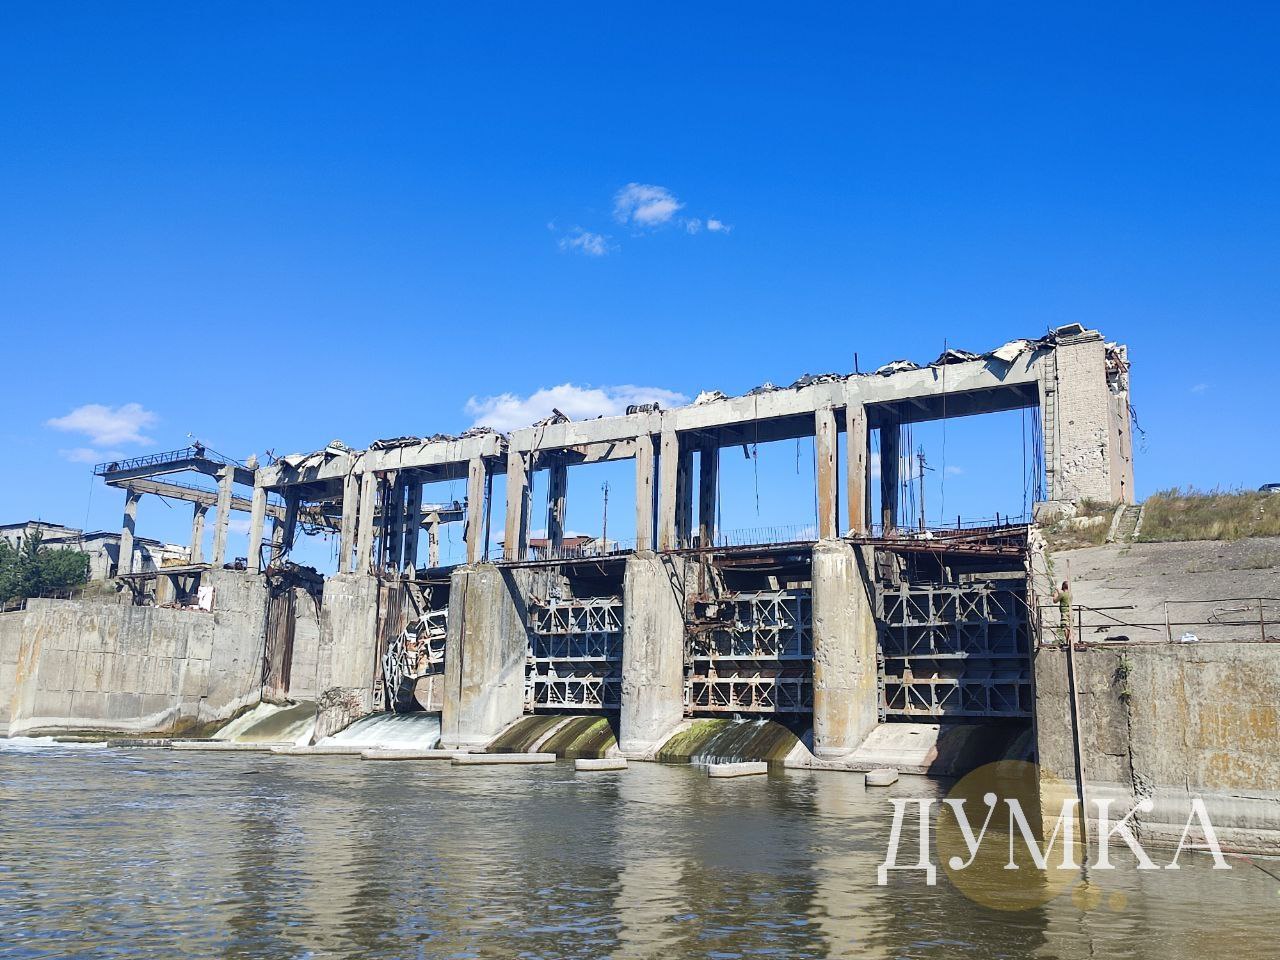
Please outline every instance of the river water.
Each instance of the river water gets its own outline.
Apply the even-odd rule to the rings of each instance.
[[[1233,859],[1231,871],[1210,871],[1208,858],[1184,855],[1179,872],[1115,870],[1036,909],[1007,914],[978,906],[952,887],[941,869],[933,888],[918,874],[893,874],[887,887],[876,886],[876,866],[884,859],[891,818],[885,792],[865,791],[858,776],[804,772],[711,782],[698,767],[636,763],[622,773],[575,774],[571,766],[453,768],[446,763],[363,762],[353,757],[299,757],[51,747],[24,749],[0,748],[0,957],[393,957],[576,958],[1035,957],[1269,958],[1279,955],[1280,896],[1280,864]],[[895,796],[934,795],[936,785],[908,778],[891,789]]]

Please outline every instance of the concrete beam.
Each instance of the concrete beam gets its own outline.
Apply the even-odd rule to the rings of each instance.
[[[837,456],[838,440],[835,411],[831,406],[823,406],[815,413],[815,437],[817,504],[817,530],[819,539],[824,540],[834,539],[839,536],[838,467]]]
[[[859,404],[850,404],[845,411],[846,475],[848,512],[850,533],[855,536],[866,535],[867,531],[869,468],[868,426],[865,408]]]

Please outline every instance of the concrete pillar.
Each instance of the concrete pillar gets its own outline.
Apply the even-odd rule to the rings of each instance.
[[[201,563],[203,556],[203,540],[205,519],[208,509],[208,505],[200,503],[193,503],[193,510],[192,529],[191,536],[191,545],[189,557],[189,562],[193,564]]]
[[[375,516],[378,487],[378,475],[372,471],[362,472],[360,479],[360,501],[358,523],[356,573],[367,574],[371,572],[375,534]]]
[[[860,403],[850,402],[845,410],[846,428],[846,438],[847,498],[850,533],[856,536],[865,535],[867,531],[869,465],[867,420],[865,406]]]
[[[700,547],[714,546],[717,530],[718,478],[720,451],[718,444],[713,440],[704,440],[700,447],[699,456],[699,507],[698,540]]]
[[[528,524],[530,501],[530,491],[528,479],[528,461],[526,455],[510,446],[507,453],[506,496],[506,510],[503,545],[505,559],[512,561],[524,560],[527,554]]]
[[[485,513],[488,506],[485,500],[486,480],[486,466],[482,457],[473,457],[468,463],[467,508],[466,530],[464,536],[466,547],[467,565],[475,565],[484,561],[487,545],[484,541],[485,523]]]
[[[405,508],[404,486],[401,474],[397,471],[390,471],[387,475],[387,484],[384,494],[384,506],[383,510],[384,528],[383,546],[381,553],[381,569],[390,568],[398,573],[402,566]]]
[[[359,505],[359,476],[350,470],[343,478],[343,490],[342,515],[339,536],[339,556],[338,573],[348,573],[352,571],[356,536]]]
[[[836,539],[839,535],[838,468],[837,456],[838,440],[835,412],[832,406],[824,406],[815,411],[815,438],[817,505],[817,535],[820,540]]]
[[[234,476],[234,468],[228,464],[219,471],[218,494],[216,507],[212,562],[214,566],[222,566],[225,561],[227,534],[231,511]]]
[[[286,506],[283,518],[276,518],[273,528],[270,562],[274,564],[281,562],[292,550],[296,534],[296,528],[300,502],[300,493],[290,488],[286,488],[285,498]],[[260,553],[260,545],[250,541],[250,554]]]
[[[277,563],[285,556],[285,538],[286,522],[283,517],[276,516],[272,518],[271,531],[271,545],[269,553],[269,564],[273,565]]]
[[[880,428],[881,505],[881,516],[882,532],[886,535],[897,528],[897,522],[900,481],[899,483],[901,425],[896,421],[883,421]]]
[[[250,525],[248,542],[249,546],[247,561],[248,569],[253,572],[258,572],[261,567],[261,545],[267,505],[267,488],[259,485],[255,484],[251,501]]]
[[[815,545],[812,558],[813,688],[813,724],[814,754],[820,758],[837,758],[857,748],[878,723],[877,636],[872,600],[870,548],[857,547],[841,541],[823,541]]]
[[[675,431],[664,429],[660,436],[658,475],[657,547],[659,551],[668,551],[677,548],[677,533],[676,512],[679,463],[679,440]]]
[[[482,745],[523,714],[525,674],[528,646],[526,627],[527,613],[516,579],[517,571],[485,564],[455,568],[451,577],[441,728],[442,744],[451,749]]]
[[[678,545],[683,548],[692,546],[693,498],[693,450],[681,443],[678,460],[676,495],[676,532]]]
[[[619,748],[628,755],[643,755],[655,749],[683,719],[686,559],[678,556],[665,556],[646,551],[627,556],[624,578],[622,701],[619,732]]]
[[[567,464],[557,456],[550,462],[549,470],[547,533],[548,545],[551,556],[556,556],[563,543],[566,511],[567,489]]]
[[[405,499],[405,511],[403,549],[402,555],[403,569],[411,573],[416,572],[421,522],[423,491],[422,483],[416,476],[407,481],[407,487]]]
[[[137,506],[142,494],[132,489],[126,488],[126,494],[117,568],[117,574],[127,574],[133,572],[133,561]]]
[[[640,551],[652,550],[654,545],[654,526],[655,492],[654,481],[655,453],[653,437],[646,432],[637,436],[636,445],[635,470],[636,507],[635,524],[635,550]]]
[[[434,568],[439,566],[439,520],[433,520],[428,523],[426,527],[428,540],[428,566]]]

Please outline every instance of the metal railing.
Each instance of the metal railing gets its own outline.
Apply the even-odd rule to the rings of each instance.
[[[1069,628],[1073,642],[1118,644],[1124,643],[1234,642],[1245,641],[1280,642],[1280,598],[1169,599],[1140,609],[1137,605],[1097,607],[1080,604],[1071,604]],[[1041,644],[1052,645],[1063,641],[1065,633],[1061,608],[1055,604],[1040,604],[1037,608]],[[1154,613],[1160,619],[1145,619]]]
[[[236,465],[233,461],[211,452],[206,448],[198,448],[193,445],[178,449],[124,460],[104,462],[96,464],[93,469],[94,475],[103,476],[113,473],[148,467],[159,466],[186,460],[201,459],[227,465]]]

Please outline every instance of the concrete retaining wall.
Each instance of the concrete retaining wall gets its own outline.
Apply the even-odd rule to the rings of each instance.
[[[373,687],[377,654],[377,617],[379,582],[373,575],[354,574],[337,574],[326,581],[317,632],[303,630],[295,635],[294,648],[295,664],[315,661],[314,674],[308,679],[305,669],[297,684],[291,684],[290,696],[299,700],[306,694],[314,695],[320,706],[317,718],[316,740],[335,733],[373,710]],[[307,648],[307,636],[315,638],[314,656]],[[299,603],[300,613],[305,603]]]
[[[1139,819],[1144,839],[1176,842],[1187,820],[1189,797],[1202,797],[1223,845],[1254,852],[1280,853],[1280,645],[1262,643],[1206,642],[1195,644],[1174,644],[1091,646],[1076,653],[1085,778],[1090,798],[1116,797],[1116,811],[1143,797],[1152,799],[1157,809]],[[1056,789],[1075,793],[1074,756],[1065,649],[1041,648],[1035,658],[1038,751],[1047,797]]]
[[[9,735],[87,729],[131,731],[165,731],[228,718],[241,707],[258,700],[266,594],[262,581],[241,572],[212,569],[204,574],[215,590],[213,612],[131,606],[114,599],[30,600],[24,612],[0,618],[0,713],[7,717]]]

